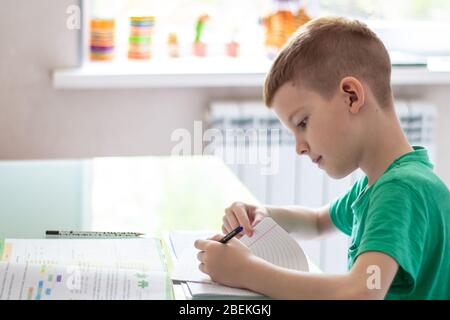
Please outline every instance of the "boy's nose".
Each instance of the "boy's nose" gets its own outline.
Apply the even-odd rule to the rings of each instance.
[[[296,147],[296,153],[299,155],[304,155],[308,154],[309,149],[308,148],[307,144],[303,142],[298,142],[297,140]]]

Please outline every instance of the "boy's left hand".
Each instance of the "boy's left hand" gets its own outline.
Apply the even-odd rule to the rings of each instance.
[[[224,235],[216,235],[206,240],[196,240],[194,244],[195,247],[201,251],[197,254],[197,257],[200,262],[199,269],[210,276],[213,281],[229,286],[242,288],[246,287],[246,281],[249,270],[249,264],[254,256],[248,247],[243,244],[240,240],[233,238],[225,244],[218,242]]]

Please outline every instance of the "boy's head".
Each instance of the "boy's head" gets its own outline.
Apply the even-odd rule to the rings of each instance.
[[[301,27],[284,47],[275,60],[267,76],[264,89],[264,97],[266,105],[273,108],[280,119],[295,135],[297,153],[307,155],[325,169],[330,176],[338,178],[346,175],[358,168],[364,140],[364,130],[370,125],[371,117],[381,113],[393,114],[393,98],[390,84],[391,64],[387,50],[376,34],[361,22],[340,17],[326,17],[313,20]]]

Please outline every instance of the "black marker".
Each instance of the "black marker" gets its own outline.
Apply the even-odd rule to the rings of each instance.
[[[243,227],[241,226],[239,226],[226,235],[218,242],[223,243],[225,244],[227,242],[242,231],[243,229]]]

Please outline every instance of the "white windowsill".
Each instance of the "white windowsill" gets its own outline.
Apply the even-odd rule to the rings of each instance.
[[[90,63],[78,68],[54,70],[53,75],[53,86],[57,89],[104,89],[127,88],[186,88],[219,87],[262,87],[265,75],[271,64],[269,59],[199,58],[183,58],[181,59],[157,59],[147,62],[109,63]],[[414,85],[450,85],[450,71],[441,72],[431,71],[424,67],[394,67],[392,71],[392,82],[393,86]]]

